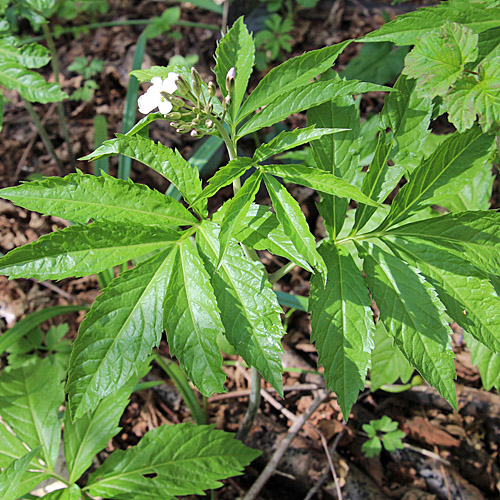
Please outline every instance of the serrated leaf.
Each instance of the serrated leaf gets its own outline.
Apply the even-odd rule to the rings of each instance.
[[[237,134],[238,138],[283,120],[292,114],[305,110],[336,98],[373,91],[390,91],[390,88],[370,83],[360,82],[356,80],[344,81],[346,80],[327,80],[308,84],[296,87],[286,93],[282,88],[279,95],[274,101],[268,103],[264,109],[250,118],[239,130]],[[260,107],[264,103],[259,103]]]
[[[379,321],[375,330],[374,342],[375,346],[372,353],[370,376],[371,386],[371,391],[375,391],[384,385],[389,385],[400,379],[402,383],[407,383],[413,373],[414,369],[408,362],[394,342],[393,337],[389,336],[383,322]]]
[[[258,108],[267,105],[292,90],[307,83],[313,78],[327,70],[331,67],[338,56],[350,42],[350,39],[341,43],[320,49],[307,52],[300,56],[290,59],[279,66],[271,70],[261,81],[242,106],[238,119],[240,121]]]
[[[374,456],[380,454],[380,453],[382,449],[382,444],[380,440],[377,436],[376,436],[363,443],[361,449],[365,456],[369,458]]]
[[[163,301],[172,269],[174,250],[165,250],[117,277],[96,300],[81,325],[77,339],[74,343],[70,361],[67,388],[72,419],[76,420],[96,408],[100,400],[106,396],[114,393],[132,377],[137,369],[137,365],[145,360],[153,347],[159,344],[163,327]]]
[[[407,14],[398,16],[395,20],[385,24],[379,29],[368,34],[358,41],[370,42],[391,41],[400,46],[407,45],[415,45],[420,37],[428,35],[430,31],[438,29],[447,21],[462,24],[471,29],[476,34],[497,27],[500,22],[500,11],[495,8],[485,8],[483,4],[457,0],[442,2],[439,6],[420,8]]]
[[[156,143],[147,138],[138,135],[130,136],[118,134],[116,138],[105,142],[92,153],[80,159],[92,160],[120,154],[138,161],[146,165],[161,174],[179,190],[188,203],[192,204],[195,199],[202,191],[201,181],[197,171],[182,157],[178,151],[174,151],[160,143]],[[204,204],[195,203],[194,206],[201,215],[206,215],[206,208]]]
[[[420,239],[392,237],[386,241],[400,254],[413,265],[418,267],[422,273],[438,292],[441,302],[445,305],[448,315],[478,340],[496,352],[500,352],[500,339],[498,335],[500,328],[500,299],[490,281],[485,274],[473,267],[466,259],[428,241]]]
[[[474,63],[476,66],[482,62],[487,56],[496,57],[500,56],[500,26],[496,27],[491,29],[480,34],[478,40],[478,57]]]
[[[352,258],[347,250],[332,243],[324,243],[319,248],[328,270],[326,287],[320,276],[314,276],[311,280],[310,307],[312,332],[311,341],[315,343],[319,356],[318,364],[324,366],[324,374],[327,385],[336,393],[344,418],[348,419],[352,405],[356,402],[359,391],[363,389],[373,347],[373,335],[375,329],[369,294],[363,278]]]
[[[250,158],[242,157],[230,161],[228,164],[218,169],[214,176],[209,179],[208,184],[196,199],[195,202],[201,199],[206,199],[216,194],[221,188],[231,184],[234,180],[242,175],[252,166],[253,162]]]
[[[489,150],[494,140],[493,136],[484,135],[479,127],[474,127],[462,134],[457,132],[453,134],[442,143],[440,147],[413,172],[410,181],[401,188],[391,206],[391,210],[380,228],[385,228],[395,224],[421,208],[432,203],[435,196],[456,192],[460,189],[463,179],[459,179],[460,175],[480,164],[486,162],[489,155]]]
[[[0,62],[0,85],[4,86],[5,88],[18,91],[22,97],[28,101],[44,103],[53,102],[58,102],[68,97],[66,93],[62,91],[59,83],[49,83],[39,74],[27,69],[15,62]]]
[[[408,77],[417,79],[416,86],[417,91],[430,97],[444,96],[450,87],[461,75],[466,63],[475,61],[478,54],[477,44],[478,36],[470,28],[451,22],[445,22],[438,31],[432,31],[421,38],[410,53],[406,57],[403,71]]]
[[[372,244],[364,244],[362,248],[364,263],[364,269],[372,295],[380,311],[380,317],[398,347],[407,359],[432,386],[436,388],[451,405],[456,408],[456,396],[454,384],[455,372],[448,327],[443,320],[444,309],[434,289],[423,277],[416,268],[408,266],[405,262]]]
[[[7,429],[3,423],[0,423],[0,437],[2,445],[0,448],[0,468],[4,469],[14,461],[22,457],[26,454],[27,450],[26,446],[23,444],[23,440]],[[32,466],[40,466],[36,458],[35,457],[32,461]]]
[[[118,433],[121,429],[118,425],[123,412],[129,401],[129,397],[137,382],[138,376],[131,378],[126,384],[117,391],[102,399],[98,404],[95,410],[73,422],[69,412],[65,412],[64,423],[64,453],[69,475],[70,482],[76,482],[91,465],[95,455],[105,448],[110,439]]]
[[[313,125],[306,128],[298,129],[291,131],[282,131],[268,143],[263,144],[257,148],[254,154],[253,159],[254,162],[263,162],[272,156],[307,143],[317,140],[326,135],[330,135],[336,133],[340,133],[345,131],[345,129],[323,128],[317,128]]]
[[[500,275],[500,211],[476,211],[456,214],[447,214],[443,216],[407,224],[388,231],[387,235],[394,235],[402,237],[429,241],[442,247],[447,251],[465,259],[471,264],[487,273]]]
[[[91,495],[109,497],[120,499],[128,499],[139,496],[145,499],[155,499],[170,500],[177,496],[192,494],[203,495],[205,490],[221,487],[219,480],[241,474],[245,466],[258,456],[260,452],[247,447],[233,438],[232,434],[217,430],[210,426],[182,424],[171,426],[164,425],[146,433],[137,446],[132,447],[125,451],[117,450],[89,478],[88,488]],[[155,474],[154,478],[147,478],[148,474]]]
[[[298,252],[302,254],[303,256],[311,266],[326,276],[326,267],[323,259],[316,249],[316,245],[315,240],[308,227],[306,219],[297,202],[279,182],[270,175],[264,174],[264,180],[277,217],[279,221],[290,238]]]
[[[27,453],[21,458],[13,462],[0,473],[0,497],[3,500],[16,500],[23,495],[31,490],[40,482],[44,480],[47,476],[43,474],[33,474],[28,471],[30,464],[35,457],[39,453],[40,449],[36,449]]]
[[[64,402],[63,381],[64,375],[58,366],[53,363],[53,359],[49,357],[42,359],[33,357],[29,362],[14,370],[4,371],[0,378],[0,415],[2,419],[29,448],[33,449],[41,446],[41,455],[49,470],[54,468],[59,452],[60,434],[60,423],[57,418],[59,407]]]
[[[464,331],[464,337],[470,351],[472,364],[478,368],[484,389],[488,391],[493,387],[498,390],[500,390],[500,354],[496,353],[489,349],[483,344],[479,342],[471,335]]]
[[[280,341],[285,332],[282,326],[280,315],[282,311],[272,287],[267,279],[264,267],[258,262],[253,261],[246,257],[241,247],[233,241],[229,242],[226,253],[222,259],[218,271],[215,271],[215,264],[219,259],[218,229],[213,223],[207,223],[199,229],[197,242],[211,279],[220,309],[226,336],[231,344],[248,365],[255,367],[278,392],[282,395],[282,370],[281,357],[282,349]]]
[[[180,243],[173,259],[173,270],[166,293],[164,305],[164,327],[166,331],[171,354],[177,357],[183,370],[202,394],[208,396],[215,392],[225,392],[224,384],[226,376],[221,367],[222,359],[217,343],[217,335],[223,332],[224,328],[220,317],[220,313],[209,276],[191,240],[187,239]]]
[[[221,40],[218,45],[215,52],[216,65],[214,69],[219,87],[224,97],[227,95],[226,84],[226,76],[231,68],[235,69],[234,87],[231,96],[230,115],[235,123],[240,106],[245,94],[254,63],[255,48],[253,40],[246,27],[243,16],[236,20],[231,28]]]
[[[83,224],[91,220],[105,220],[111,222],[127,221],[144,225],[165,225],[169,226],[190,225],[196,222],[196,218],[191,214],[177,201],[143,185],[118,179],[105,174],[98,177],[93,175],[85,175],[80,172],[62,178],[50,177],[40,181],[33,181],[0,190],[0,197],[11,201],[17,205],[47,215],[52,215]]]
[[[38,68],[46,65],[50,61],[51,57],[49,49],[36,43],[24,45],[14,36],[0,37],[0,54],[4,61],[17,61],[22,66],[26,68]]]
[[[383,445],[386,450],[391,452],[397,449],[403,449],[404,447],[402,441],[406,436],[405,432],[401,430],[396,430],[391,432],[384,434],[382,438]]]
[[[381,419],[373,421],[371,421],[371,424],[375,429],[385,433],[392,432],[394,432],[398,427],[398,422],[394,421],[389,417],[385,414]]]
[[[0,272],[13,278],[22,277],[33,277],[41,280],[50,279],[60,279],[71,276],[78,277],[90,275],[143,255],[172,246],[180,237],[180,232],[167,229],[146,227],[146,226],[96,222],[86,226],[73,226],[42,236],[38,241],[13,250],[0,259]]]
[[[219,236],[220,248],[218,266],[223,258],[229,243],[237,226],[247,214],[251,204],[252,204],[260,187],[262,179],[262,173],[257,169],[245,182],[232,199],[227,202],[229,206],[226,211],[221,223]]]
[[[380,204],[374,201],[364,194],[360,189],[341,178],[335,176],[323,170],[298,164],[285,164],[283,165],[263,165],[262,170],[268,174],[279,176],[285,181],[294,183],[308,187],[323,193],[344,197],[351,198],[359,202],[365,203],[371,206],[380,207]]]
[[[43,496],[44,500],[80,500],[82,497],[82,492],[80,488],[76,484],[72,484],[71,486],[53,491]]]
[[[459,212],[477,210],[488,210],[490,207],[490,199],[492,195],[493,184],[495,177],[489,169],[481,167],[478,171],[462,189],[453,196],[440,202],[453,213]]]
[[[447,107],[449,119],[455,126],[460,133],[473,126],[477,116],[484,132],[494,131],[500,127],[500,57],[484,60],[481,66],[479,76],[465,75],[454,84],[444,100]]]
[[[250,248],[258,250],[267,250],[276,255],[282,256],[309,271],[314,272],[308,263],[297,250],[278,220],[275,214],[270,211],[268,206],[252,204],[247,214],[235,230],[234,238]]]

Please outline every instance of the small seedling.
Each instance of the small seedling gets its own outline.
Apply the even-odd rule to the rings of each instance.
[[[381,453],[382,445],[386,451],[393,451],[404,448],[402,440],[406,435],[404,432],[398,429],[398,423],[387,416],[383,416],[380,420],[371,420],[369,424],[364,424],[362,427],[370,439],[362,445],[362,451],[366,457],[370,458]]]

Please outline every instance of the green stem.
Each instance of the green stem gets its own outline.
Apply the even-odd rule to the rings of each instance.
[[[272,284],[276,283],[280,279],[287,274],[294,268],[297,266],[294,262],[290,262],[283,266],[275,272],[269,275],[269,280]]]
[[[68,125],[64,108],[62,101],[56,103],[59,120],[59,124],[62,130],[64,139],[67,145],[69,159],[72,171],[76,171],[76,163],[71,141]],[[51,56],[51,64],[53,71],[55,80],[59,85],[60,81],[59,63],[53,38],[50,30],[47,24],[43,22],[42,27],[44,34]]]
[[[31,103],[23,98],[23,102],[40,136],[45,147],[56,164],[60,171],[63,176],[65,175],[65,170],[63,165],[61,161],[57,155],[54,147],[50,139],[46,130],[33,107]]]
[[[233,140],[231,139],[224,126],[217,118],[213,117],[213,122],[225,144],[228,151],[229,156],[230,160],[237,159],[237,151],[236,146]]]
[[[260,391],[261,387],[261,376],[255,367],[251,367],[251,384],[249,402],[244,419],[235,437],[243,442],[245,440],[252,426],[258,411],[260,404],[261,395]]]

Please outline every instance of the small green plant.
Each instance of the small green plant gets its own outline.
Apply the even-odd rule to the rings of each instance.
[[[255,43],[257,48],[256,59],[256,65],[257,69],[262,70],[266,68],[270,62],[277,60],[283,57],[283,52],[287,53],[291,51],[291,43],[293,39],[290,34],[293,28],[293,20],[289,17],[282,18],[279,14],[273,14],[264,21],[265,29],[258,32],[255,38]]]
[[[371,420],[368,425],[364,423],[362,427],[370,439],[362,444],[362,451],[367,458],[380,454],[382,447],[388,451],[394,451],[397,449],[403,449],[404,447],[402,440],[406,435],[404,432],[398,429],[398,423],[394,421],[387,416],[383,416],[380,420]]]
[[[73,92],[70,98],[72,100],[79,100],[88,101],[92,100],[95,91],[98,87],[97,83],[92,77],[100,73],[105,62],[97,58],[91,59],[90,61],[85,57],[77,57],[73,63],[68,68],[69,71],[73,71],[83,76],[84,79],[82,87]]]

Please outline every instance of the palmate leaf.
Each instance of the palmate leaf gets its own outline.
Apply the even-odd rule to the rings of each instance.
[[[231,344],[248,365],[256,368],[263,376],[282,396],[282,372],[281,355],[282,349],[280,341],[285,332],[282,326],[280,316],[282,311],[272,287],[267,279],[264,267],[258,262],[250,260],[233,240],[229,242],[226,253],[222,259],[218,270],[216,272],[214,263],[219,260],[218,227],[212,223],[205,223],[198,232],[197,241],[201,254],[211,278],[225,330],[225,334]]]
[[[311,292],[309,304],[312,330],[311,339],[316,345],[319,356],[318,364],[323,365],[325,370],[324,374],[327,384],[337,395],[344,418],[348,418],[352,406],[356,401],[359,391],[363,389],[373,347],[373,335],[375,329],[369,294],[363,278],[352,258],[347,250],[332,243],[324,243],[318,248],[328,268],[327,282],[325,287],[322,278],[314,275],[311,281]]]
[[[387,232],[388,236],[394,235],[407,239],[429,241],[466,260],[471,264],[487,273],[500,275],[500,211],[483,211],[467,212],[456,214],[449,214],[439,217],[416,222],[400,226]]]
[[[23,495],[31,490],[40,482],[44,480],[47,476],[42,474],[34,474],[27,471],[32,461],[39,453],[40,449],[36,449],[27,453],[21,458],[13,462],[0,473],[0,497],[3,500],[16,500]]]
[[[235,122],[247,87],[254,63],[255,48],[253,40],[247,29],[242,16],[236,20],[232,27],[222,39],[219,43],[215,52],[216,64],[214,69],[219,87],[224,97],[227,95],[226,84],[226,77],[228,72],[231,68],[235,69],[234,89],[231,93],[230,115]]]
[[[262,170],[268,174],[279,176],[285,181],[294,183],[314,189],[322,193],[351,198],[359,202],[363,202],[374,207],[380,207],[380,204],[374,201],[364,194],[360,189],[341,178],[335,176],[323,170],[298,164],[280,164],[276,165],[263,165]]]
[[[384,385],[389,385],[400,379],[403,384],[407,383],[413,373],[414,369],[408,362],[395,343],[393,337],[389,336],[383,322],[379,321],[376,326],[374,340],[375,346],[372,352],[370,375],[371,391],[375,391]]]
[[[179,244],[173,256],[172,273],[166,292],[164,306],[164,328],[166,332],[171,354],[177,357],[183,370],[202,394],[208,396],[215,392],[224,392],[225,373],[221,370],[222,357],[217,344],[217,335],[223,332],[224,328],[220,317],[220,313],[209,275],[205,269],[202,261],[190,239],[186,239]]]
[[[96,454],[105,448],[110,439],[118,433],[121,429],[118,425],[123,412],[129,401],[130,395],[138,380],[138,376],[130,378],[128,382],[117,391],[101,400],[95,410],[73,422],[69,412],[65,412],[64,423],[64,453],[69,475],[70,482],[76,482],[91,465]]]
[[[41,446],[40,454],[49,469],[53,469],[59,453],[60,433],[60,423],[57,416],[59,407],[64,402],[63,383],[64,374],[50,356],[42,360],[34,356],[30,361],[17,369],[3,372],[0,378],[0,415],[2,419],[25,444],[32,450]]]
[[[232,199],[227,202],[229,206],[226,211],[221,223],[219,236],[220,246],[219,258],[217,266],[218,267],[225,254],[226,250],[236,228],[248,212],[250,206],[253,202],[261,184],[262,178],[262,173],[258,170],[251,175],[245,182]]]
[[[471,354],[471,361],[473,365],[478,367],[484,389],[488,391],[493,387],[498,390],[500,390],[500,354],[496,353],[489,349],[483,344],[479,342],[471,335],[464,331],[464,337]]]
[[[5,88],[18,91],[23,99],[32,102],[48,103],[49,102],[58,102],[68,97],[66,93],[62,91],[59,83],[49,83],[39,74],[26,69],[16,62],[9,61],[0,63],[0,85],[4,86]]]
[[[463,71],[465,64],[476,60],[478,53],[477,45],[479,37],[470,28],[451,22],[445,22],[438,31],[432,31],[421,38],[410,53],[406,57],[403,71],[408,77],[417,79],[416,86],[417,91],[432,98],[436,96],[444,96],[450,87],[459,77]]]
[[[120,499],[140,498],[169,500],[179,496],[193,494],[202,495],[204,490],[217,488],[221,486],[220,480],[240,474],[245,466],[258,456],[260,452],[247,447],[233,438],[232,434],[217,430],[210,426],[183,424],[172,426],[163,425],[145,434],[138,445],[125,451],[117,450],[90,476],[87,488],[91,495]],[[156,477],[146,477],[151,474]]]
[[[143,185],[114,178],[106,174],[100,176],[86,175],[80,172],[62,177],[50,177],[40,181],[33,181],[0,190],[0,197],[11,201],[17,205],[27,209],[40,212],[45,215],[51,215],[82,224],[87,223],[90,219],[117,222],[123,221],[145,225],[165,225],[169,226],[190,225],[196,222],[196,218],[191,214],[177,201]]]
[[[239,225],[235,230],[234,239],[241,242],[248,247],[257,250],[267,250],[272,253],[283,257],[293,262],[307,270],[313,273],[313,270],[300,252],[298,252],[294,245],[278,220],[275,214],[270,211],[268,206],[252,204],[247,214],[242,220]]]
[[[500,125],[500,56],[483,61],[477,78],[470,75],[465,75],[454,84],[445,98],[449,119],[461,133],[472,126],[477,116],[484,132],[495,131]]]
[[[0,272],[13,278],[24,277],[33,277],[41,280],[48,279],[60,279],[71,276],[78,277],[94,274],[137,257],[171,246],[181,235],[177,231],[155,227],[154,228],[137,225],[115,224],[96,222],[86,226],[71,226],[61,231],[57,231],[41,237],[38,241],[13,250],[0,259]]]
[[[67,388],[72,419],[75,420],[94,410],[102,398],[114,393],[134,375],[138,367],[149,355],[153,347],[159,344],[163,327],[163,301],[172,269],[173,257],[175,253],[175,249],[163,251],[116,278],[96,300],[81,325],[77,339],[74,343],[70,361]]]
[[[296,129],[292,131],[283,131],[280,133],[269,142],[258,147],[254,154],[253,159],[254,162],[261,162],[266,160],[272,156],[307,143],[315,141],[326,135],[330,135],[336,133],[340,133],[345,131],[345,129],[323,128],[315,128],[315,126],[311,126],[309,127],[300,129]]]
[[[280,89],[279,97],[272,101],[261,111],[249,119],[238,131],[238,138],[265,127],[270,126],[286,118],[291,114],[306,110],[310,108],[339,97],[349,96],[366,92],[375,91],[391,91],[390,88],[370,83],[360,82],[356,80],[327,80],[318,82],[311,83],[294,88],[285,93],[285,89]],[[258,107],[264,104],[259,102]],[[253,96],[256,91],[250,95]]]
[[[297,202],[288,192],[285,187],[270,175],[264,174],[265,183],[277,217],[298,252],[302,254],[309,264],[324,275],[326,275],[326,267],[323,259],[316,249],[316,245],[315,240],[308,227],[306,219]]]
[[[486,8],[482,2],[474,2],[466,0],[448,0],[435,7],[420,8],[415,11],[399,16],[395,20],[385,24],[379,29],[370,33],[364,37],[360,41],[370,42],[391,41],[400,46],[416,44],[420,37],[428,35],[430,31],[438,29],[447,21],[462,24],[473,30],[474,33],[481,33],[498,26],[500,22],[500,13],[498,8]]]
[[[493,143],[494,137],[483,134],[479,127],[474,127],[462,134],[456,132],[442,142],[441,146],[413,172],[410,181],[401,188],[394,200],[389,213],[380,228],[386,228],[402,220],[412,213],[433,203],[433,197],[455,193],[461,189],[464,178],[460,176],[478,165],[486,162],[490,154],[489,150]]]
[[[456,409],[456,396],[454,384],[455,371],[449,335],[450,329],[443,319],[444,308],[434,289],[423,277],[416,268],[409,267],[405,262],[374,245],[368,243],[359,248],[364,262],[364,269],[372,296],[380,311],[380,317],[398,347],[406,358],[435,389]]]
[[[475,268],[464,258],[426,240],[397,237],[392,237],[387,239],[388,244],[406,260],[418,268],[439,294],[440,300],[445,305],[448,315],[478,340],[496,352],[500,352],[500,339],[498,335],[500,328],[500,298],[497,294],[494,287],[485,274]]]
[[[80,159],[83,160],[94,160],[119,154],[136,160],[146,165],[161,174],[175,186],[189,204],[193,204],[194,200],[202,191],[201,181],[197,172],[178,152],[166,147],[160,143],[155,143],[148,138],[137,135],[130,136],[118,134],[116,139],[106,141],[92,153]],[[201,203],[195,203],[194,207],[200,215],[206,215],[206,205]]]
[[[312,51],[307,52],[300,56],[288,60],[277,67],[272,69],[262,80],[244,103],[238,117],[239,122],[258,108],[269,104],[281,96],[298,87],[306,84],[313,78],[327,70],[330,69],[337,57],[350,42],[350,39],[338,44]]]

